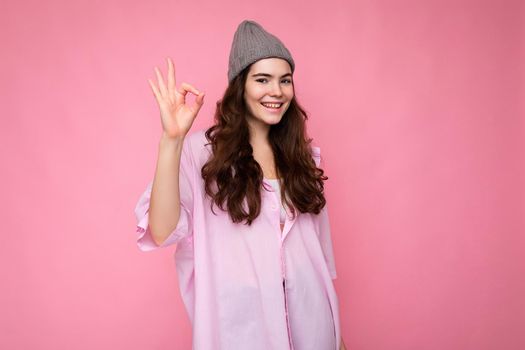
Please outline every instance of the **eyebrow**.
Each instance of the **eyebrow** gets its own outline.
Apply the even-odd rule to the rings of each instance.
[[[253,74],[252,77],[256,77],[261,76],[268,77],[272,78],[273,76],[271,74],[263,73],[255,73],[257,74]],[[281,76],[281,78],[283,78],[289,76],[291,77],[292,75],[291,73],[287,73]]]

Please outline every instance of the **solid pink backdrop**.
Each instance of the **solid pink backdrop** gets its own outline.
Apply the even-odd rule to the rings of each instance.
[[[215,105],[227,85],[227,61],[233,33],[242,19],[254,19],[283,40],[296,60],[295,84],[298,97],[309,113],[308,130],[324,159],[338,277],[335,283],[340,298],[342,333],[348,349],[367,350],[447,349],[452,350],[525,349],[525,258],[525,206],[524,7],[521,1],[327,1],[320,3],[269,1],[250,4],[244,1],[171,2],[167,1],[34,1],[16,2],[12,0],[0,5],[0,98],[2,114],[0,131],[3,179],[0,310],[0,349],[190,349],[191,329],[179,295],[172,248],[152,253],[142,253],[136,247],[134,204],[154,173],[161,126],[158,110],[146,79],[153,78],[155,64],[166,73],[166,55],[176,62],[177,84],[187,81],[206,92],[205,104],[192,130],[210,126]]]

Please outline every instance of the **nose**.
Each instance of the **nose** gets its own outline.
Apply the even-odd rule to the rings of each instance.
[[[271,85],[270,95],[273,96],[281,96],[282,94],[282,90],[279,82],[278,82]]]

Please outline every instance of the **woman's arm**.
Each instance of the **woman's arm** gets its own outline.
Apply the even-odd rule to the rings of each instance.
[[[190,129],[199,111],[203,104],[204,94],[189,84],[183,82],[177,90],[175,83],[175,70],[173,62],[168,57],[168,76],[166,85],[159,69],[155,66],[158,88],[152,81],[148,79],[151,88],[159,106],[163,131],[159,146],[159,150],[156,169],[152,187],[149,212],[149,226],[153,240],[160,246],[176,227],[180,216],[180,200],[179,177],[180,164],[184,138]],[[188,91],[197,96],[192,106],[185,103],[185,98]]]
[[[180,212],[181,208],[180,203],[179,176],[180,162],[184,137],[172,139],[163,135],[160,141],[156,170],[152,187],[149,212],[149,225],[152,237],[156,244],[160,245],[176,227],[180,216]]]

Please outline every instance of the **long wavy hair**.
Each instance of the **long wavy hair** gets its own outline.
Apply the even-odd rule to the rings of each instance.
[[[237,223],[244,221],[249,225],[257,218],[261,210],[261,188],[263,184],[263,170],[253,156],[253,150],[249,140],[249,128],[246,116],[249,112],[244,99],[245,84],[250,66],[248,66],[228,85],[222,99],[218,101],[215,116],[215,124],[205,131],[206,138],[211,145],[213,153],[200,171],[205,183],[205,192],[211,199],[211,211],[215,203],[222,210],[227,210],[232,221]],[[307,113],[299,104],[294,94],[289,106],[279,123],[271,126],[269,132],[269,141],[274,154],[276,172],[281,184],[281,198],[296,218],[297,212],[318,214],[326,203],[324,192],[324,181],[328,179],[323,170],[317,167],[312,157],[311,148],[311,139],[307,137],[305,122],[308,118]]]

